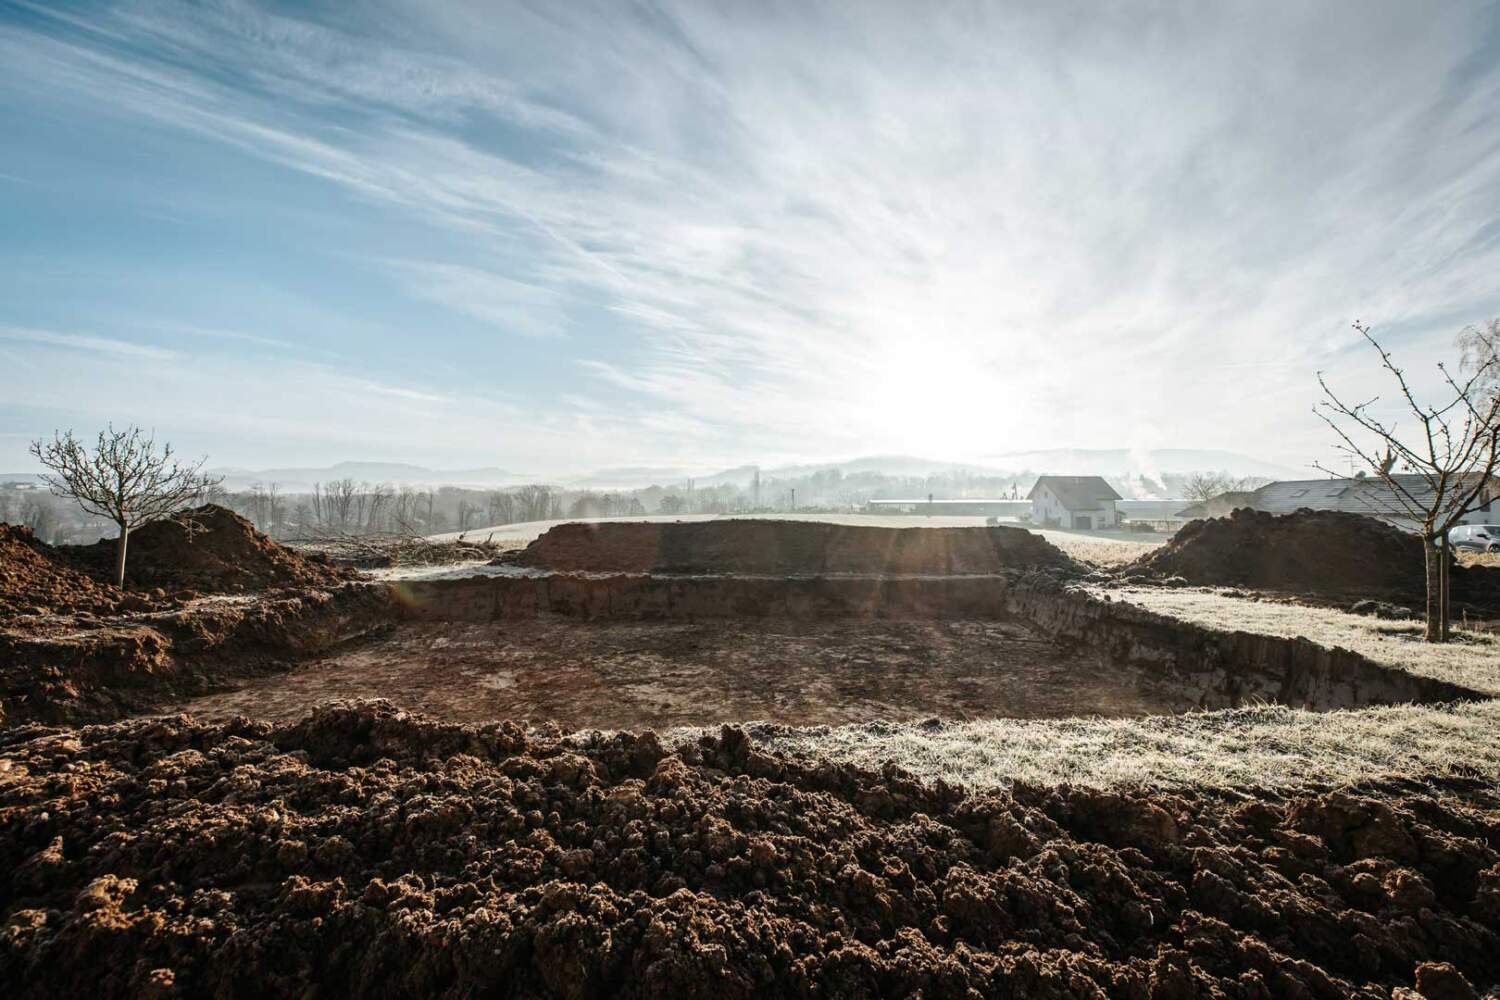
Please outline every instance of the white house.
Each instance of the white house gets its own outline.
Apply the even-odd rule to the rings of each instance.
[[[1037,480],[1027,498],[1032,503],[1032,519],[1035,524],[1083,530],[1096,530],[1117,527],[1120,519],[1114,502],[1122,498],[1101,476],[1058,476],[1044,475]]]

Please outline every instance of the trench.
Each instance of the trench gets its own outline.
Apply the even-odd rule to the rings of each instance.
[[[1016,572],[965,576],[738,576],[547,573],[387,583],[398,627],[319,656],[294,673],[177,706],[207,718],[249,714],[274,719],[297,719],[313,704],[335,698],[383,697],[409,709],[456,721],[509,718],[553,721],[565,728],[663,728],[761,720],[791,725],[836,725],[863,721],[992,718],[1128,717],[1272,703],[1319,711],[1414,702],[1441,702],[1482,697],[1465,688],[1379,665],[1356,653],[1303,640],[1208,629],[1086,593],[1053,574]]]

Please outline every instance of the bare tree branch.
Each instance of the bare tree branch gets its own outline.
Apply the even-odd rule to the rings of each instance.
[[[163,444],[158,451],[155,438],[132,426],[116,432],[112,425],[100,433],[92,451],[69,431],[31,442],[30,453],[51,472],[42,477],[53,494],[76,501],[87,512],[108,518],[119,527],[116,567],[116,585],[123,586],[128,534],[141,525],[174,516],[199,500],[222,480],[202,474],[203,459],[185,463],[177,460],[171,444]]]

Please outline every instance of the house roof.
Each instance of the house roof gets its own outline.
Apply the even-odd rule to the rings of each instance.
[[[1120,495],[1100,476],[1060,476],[1045,475],[1038,478],[1026,499],[1033,500],[1044,485],[1056,496],[1065,509],[1073,511],[1091,511],[1101,509],[1101,504],[1121,499]]]
[[[1394,488],[1380,477],[1365,477],[1273,482],[1254,491],[1247,506],[1273,513],[1288,513],[1304,507],[1322,510],[1334,510],[1380,517],[1409,517],[1408,507]],[[1391,477],[1421,505],[1430,499],[1432,491],[1425,478],[1419,475],[1398,475]],[[1492,486],[1486,493],[1492,496],[1497,490]]]

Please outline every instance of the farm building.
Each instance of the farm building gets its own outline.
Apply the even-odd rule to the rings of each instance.
[[[1396,488],[1379,477],[1339,478],[1274,482],[1248,493],[1226,494],[1184,509],[1181,514],[1189,518],[1227,516],[1234,508],[1245,507],[1276,514],[1285,514],[1304,508],[1362,514],[1380,519],[1409,530],[1418,527],[1397,489],[1403,491],[1419,505],[1426,504],[1432,492],[1424,477],[1417,475],[1396,475]],[[1500,523],[1500,481],[1490,483],[1481,496],[1481,505],[1463,518],[1468,523]]]
[[[1032,504],[1032,520],[1037,524],[1084,530],[1097,530],[1118,527],[1119,515],[1114,503],[1122,498],[1101,476],[1059,476],[1045,475],[1038,478],[1027,498]]]
[[[865,502],[866,513],[891,514],[912,514],[1016,517],[1030,510],[1030,505],[1021,500],[974,498],[923,498],[919,499],[873,499]]]

